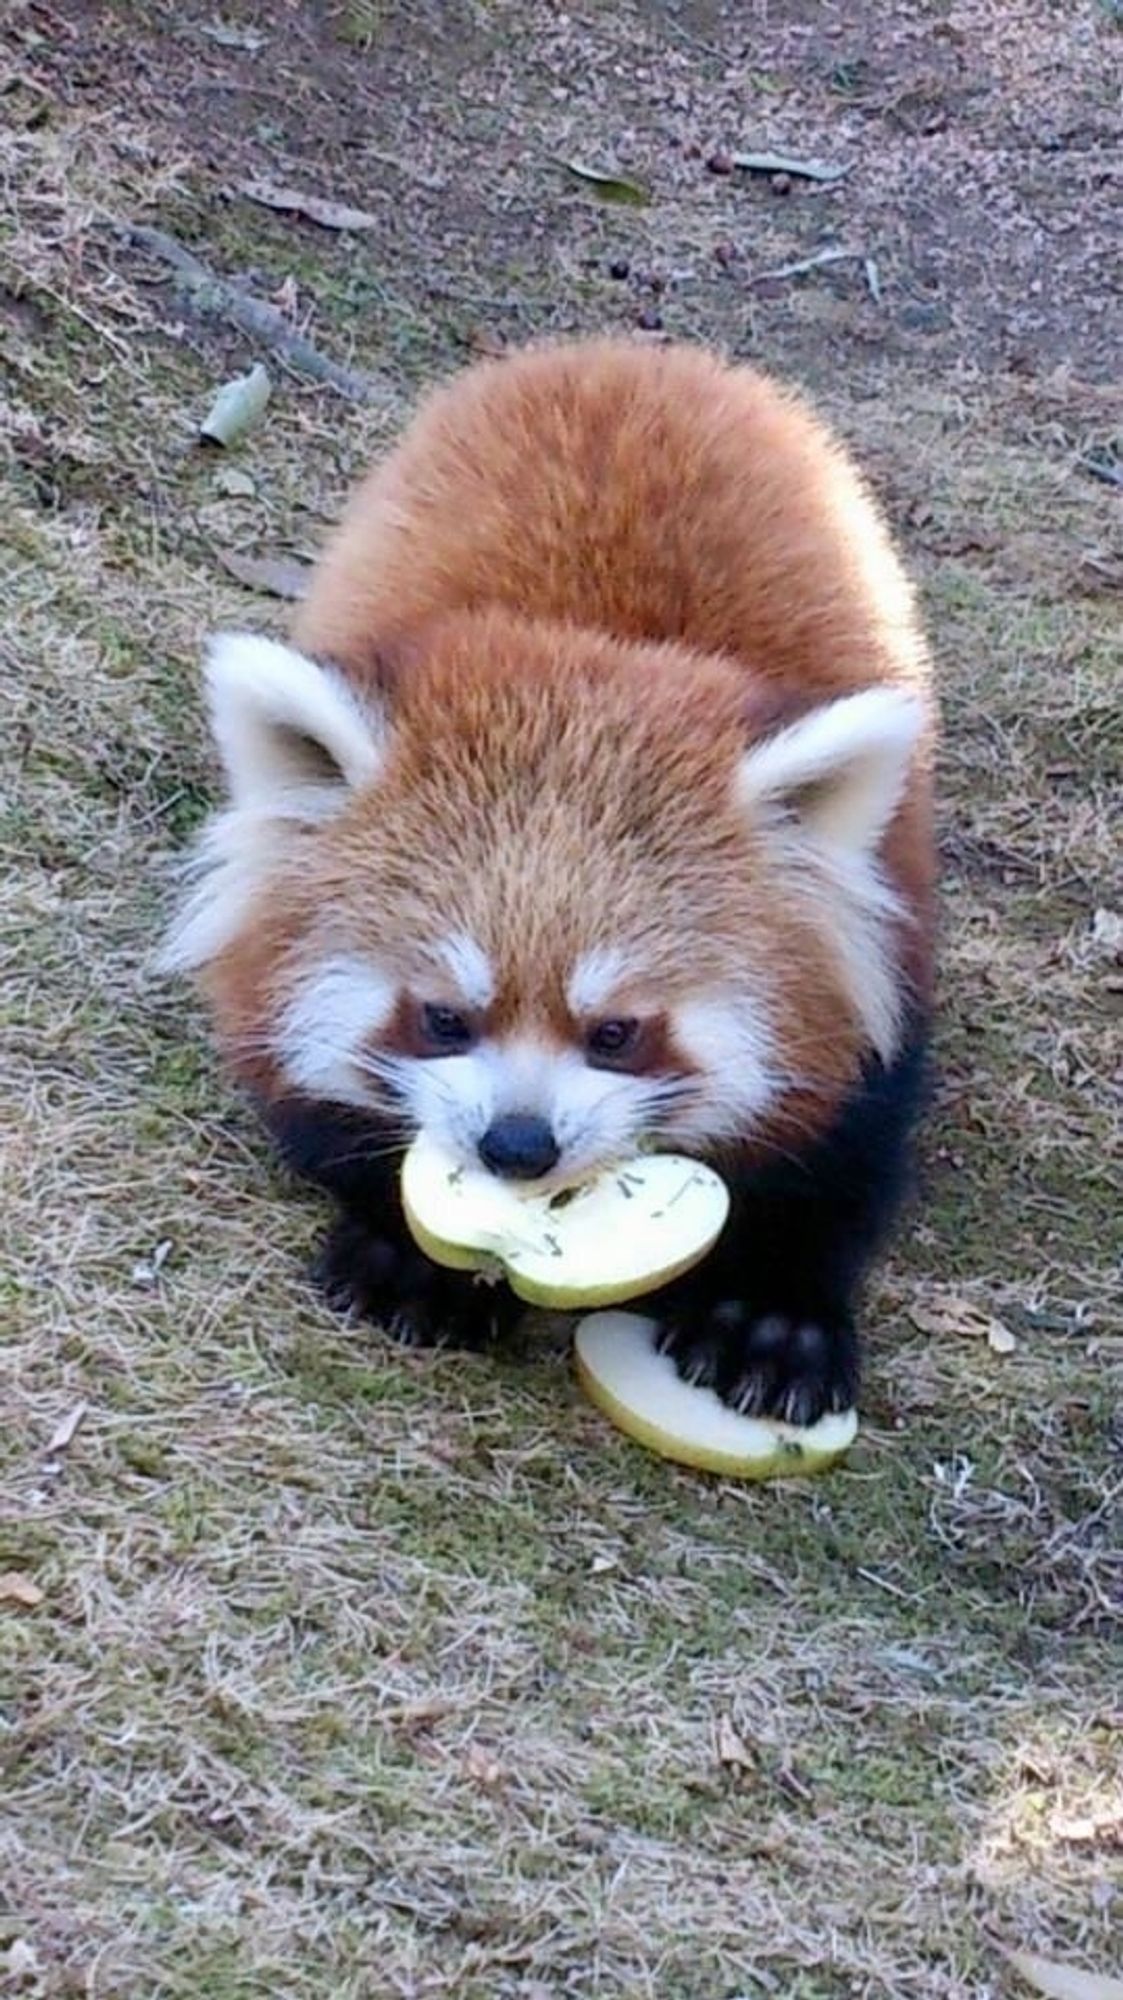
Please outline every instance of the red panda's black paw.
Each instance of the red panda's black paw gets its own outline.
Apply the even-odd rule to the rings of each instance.
[[[373,1234],[362,1220],[343,1215],[330,1231],[312,1267],[313,1280],[335,1310],[376,1324],[399,1345],[417,1347],[445,1345],[478,1349],[504,1330],[514,1306],[505,1288],[490,1288],[474,1283],[470,1277],[438,1267],[413,1246]]]
[[[756,1312],[737,1301],[723,1301],[704,1314],[666,1323],[659,1345],[671,1355],[683,1380],[715,1389],[724,1402],[742,1413],[774,1417],[800,1427],[812,1424],[825,1414],[853,1408],[858,1393],[858,1355],[856,1335],[848,1316]]]

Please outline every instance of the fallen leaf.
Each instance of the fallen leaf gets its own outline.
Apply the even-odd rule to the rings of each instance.
[[[850,170],[848,165],[833,165],[803,160],[785,155],[766,153],[735,153],[729,156],[733,166],[742,170],[769,174],[782,173],[811,180],[818,183],[831,184],[843,178]]]
[[[252,29],[239,27],[217,19],[214,23],[200,25],[197,32],[221,47],[256,53],[267,44],[268,37]]]
[[[258,362],[247,373],[228,382],[219,390],[207,415],[200,427],[200,436],[206,441],[226,447],[235,442],[261,419],[270,398],[272,386],[268,371]]]
[[[44,1592],[31,1578],[20,1572],[7,1572],[0,1575],[0,1602],[11,1603],[27,1609],[37,1608],[44,1600]]]
[[[57,1425],[45,1449],[49,1457],[66,1450],[73,1440],[88,1411],[88,1402],[80,1402]]]
[[[608,202],[635,205],[645,205],[651,200],[650,191],[643,185],[626,177],[597,169],[575,161],[561,161],[562,165],[571,176],[588,186],[598,199]]]
[[[283,556],[244,556],[233,552],[218,550],[218,559],[224,568],[247,588],[290,601],[299,600],[306,594],[311,565]]]
[[[501,358],[507,355],[507,344],[501,334],[485,326],[479,326],[472,329],[467,336],[466,343],[471,352],[485,358]]]
[[[1123,1811],[1105,1808],[1104,1817],[1091,1815],[1055,1818],[1052,1823],[1052,1831],[1057,1839],[1076,1845],[1092,1845],[1123,1849]]]
[[[1033,1953],[1014,1951],[1005,1955],[1024,1981],[1049,2000],[1123,2000],[1123,1980],[1104,1974],[1094,1973],[1045,1958]]]
[[[265,180],[256,180],[238,184],[238,192],[255,203],[279,212],[294,214],[332,231],[363,231],[376,227],[379,218],[371,213],[328,198],[323,198]]]
[[[477,1783],[490,1790],[501,1782],[504,1774],[501,1766],[485,1747],[473,1741],[469,1743],[464,1758],[465,1773]]]
[[[150,1257],[139,1259],[132,1268],[131,1277],[133,1284],[149,1289],[156,1281],[174,1246],[172,1239],[163,1239],[156,1246]]]
[[[1098,953],[1117,962],[1123,962],[1123,914],[1108,908],[1098,908],[1094,913],[1092,927],[1092,942]]]
[[[215,490],[226,497],[247,498],[256,496],[256,483],[250,475],[236,466],[224,466],[216,473],[214,481]]]
[[[908,1307],[908,1317],[920,1331],[936,1337],[954,1336],[985,1339],[992,1351],[1001,1354],[1011,1353],[1017,1344],[1015,1335],[996,1317],[970,1300],[952,1293],[915,1302]]]
[[[735,1728],[728,1714],[722,1714],[717,1721],[715,1747],[719,1763],[730,1768],[750,1770],[755,1769],[755,1757]]]
[[[16,1937],[8,1947],[6,1964],[9,1977],[21,1983],[28,1982],[39,1977],[42,1970],[40,1961],[34,1948],[28,1940]]]

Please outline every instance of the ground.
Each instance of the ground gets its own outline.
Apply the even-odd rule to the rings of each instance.
[[[1121,1320],[1112,1264],[1112,1014],[1122,986],[1109,798],[1118,761],[1123,410],[1117,390],[1119,9],[1097,1],[827,6],[787,0],[552,8],[538,0],[340,0],[335,6],[13,0],[1,76],[3,398],[3,1119],[0,1988],[33,1996],[419,1996],[687,2000],[995,2000],[1018,1989],[1008,1948],[1120,1971]],[[708,339],[803,381],[868,465],[922,589],[944,693],[941,1071],[917,1207],[870,1303],[871,1363],[862,1440],[843,1473],[757,1491],[672,1471],[610,1433],[575,1390],[557,1334],[504,1361],[403,1355],[328,1316],[303,1276],[318,1205],[284,1184],[211,1056],[196,1008],[150,964],[170,893],[168,871],[214,786],[197,695],[200,638],[220,620],[283,627],[286,605],[233,579],[229,559],[304,559],[417,388],[474,352],[541,331],[611,327]],[[363,406],[299,377],[227,322],[200,314],[120,225],[155,224],[375,381]],[[214,388],[258,357],[277,383],[265,422],[226,457],[195,441]],[[365,209],[370,227],[340,234],[244,195],[260,179]],[[833,182],[729,170],[742,149],[846,167]],[[647,204],[604,204],[572,161],[644,183]]]

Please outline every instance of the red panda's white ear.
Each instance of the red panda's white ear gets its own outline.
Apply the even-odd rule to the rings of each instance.
[[[324,819],[342,807],[351,791],[375,778],[381,762],[382,718],[362,704],[340,676],[284,644],[251,633],[225,633],[213,640],[208,653],[206,671],[212,731],[227,773],[234,808],[249,807],[288,818]]]
[[[826,845],[858,856],[872,851],[905,792],[911,759],[925,722],[922,702],[907,689],[882,686],[841,698],[819,708],[752,747],[742,758],[737,775],[737,799],[751,812],[802,828]]]

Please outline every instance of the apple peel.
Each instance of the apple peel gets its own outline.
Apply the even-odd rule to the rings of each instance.
[[[402,1165],[400,1189],[406,1222],[417,1244],[435,1263],[505,1281],[526,1304],[567,1312],[620,1303],[656,1290],[698,1263],[717,1240],[729,1212],[729,1193],[722,1179],[709,1167],[680,1155],[653,1153],[637,1157],[568,1188],[540,1190],[532,1184],[504,1182],[449,1155],[424,1134],[411,1145]]]
[[[856,1410],[828,1414],[806,1429],[772,1419],[741,1414],[724,1404],[713,1389],[688,1384],[680,1377],[670,1356],[658,1351],[658,1323],[644,1315],[605,1310],[583,1318],[574,1332],[576,1375],[585,1394],[616,1427],[655,1454],[693,1468],[745,1480],[807,1475],[827,1469],[847,1451],[859,1430]]]

